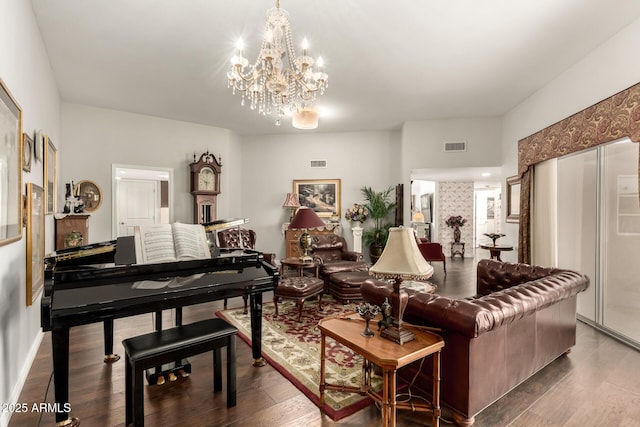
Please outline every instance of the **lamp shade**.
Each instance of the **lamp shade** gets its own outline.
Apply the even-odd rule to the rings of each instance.
[[[304,229],[324,227],[326,225],[324,221],[317,215],[313,209],[306,207],[300,207],[297,212],[293,219],[289,225],[289,229]]]
[[[389,238],[381,256],[375,264],[370,268],[370,272],[375,276],[381,278],[399,278],[407,280],[425,280],[432,276],[433,272],[433,268],[424,258],[418,248],[413,229],[402,227],[393,227],[389,229]]]
[[[287,195],[283,205],[284,208],[293,208],[300,207],[298,195],[297,193],[287,193]]]
[[[319,121],[319,116],[318,111],[314,108],[305,108],[292,112],[292,126],[295,128],[304,130],[317,129]]]

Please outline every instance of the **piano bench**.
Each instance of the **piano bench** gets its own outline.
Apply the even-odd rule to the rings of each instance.
[[[238,329],[218,317],[206,320],[146,334],[126,339],[122,341],[125,353],[125,425],[144,426],[143,379],[145,370],[191,356],[213,351],[213,379],[214,391],[222,391],[221,347],[227,347],[227,407],[232,407],[236,405],[236,367],[235,340]]]

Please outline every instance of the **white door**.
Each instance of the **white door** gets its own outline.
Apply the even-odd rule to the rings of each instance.
[[[117,186],[117,211],[118,237],[122,236],[133,235],[135,226],[160,223],[159,210],[159,194],[158,181],[127,179],[119,179]]]

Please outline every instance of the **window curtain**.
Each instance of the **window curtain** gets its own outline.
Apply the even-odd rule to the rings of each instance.
[[[557,249],[557,159],[550,159],[536,165],[533,178],[532,193],[531,232],[531,263],[538,265],[557,266],[558,262]]]
[[[518,175],[521,180],[519,231],[518,248],[519,246],[518,262],[531,263],[532,256],[531,243],[532,178],[535,166],[544,161],[552,159],[626,137],[637,143],[640,139],[640,83],[633,86],[595,104],[544,129],[519,141],[518,142]],[[637,167],[640,173],[640,154]]]

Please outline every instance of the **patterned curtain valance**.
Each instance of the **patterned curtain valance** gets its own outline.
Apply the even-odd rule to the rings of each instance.
[[[549,159],[556,158],[626,137],[635,142],[640,142],[640,83],[633,86],[614,95],[523,139],[518,142],[518,176],[522,179],[521,183],[518,254],[518,262],[531,263],[530,216],[532,207],[530,203],[532,172],[531,166]],[[640,173],[640,156],[638,169]]]
[[[518,142],[518,173],[520,177],[531,165],[625,137],[629,137],[634,142],[640,141],[640,83],[637,84],[523,139]]]

